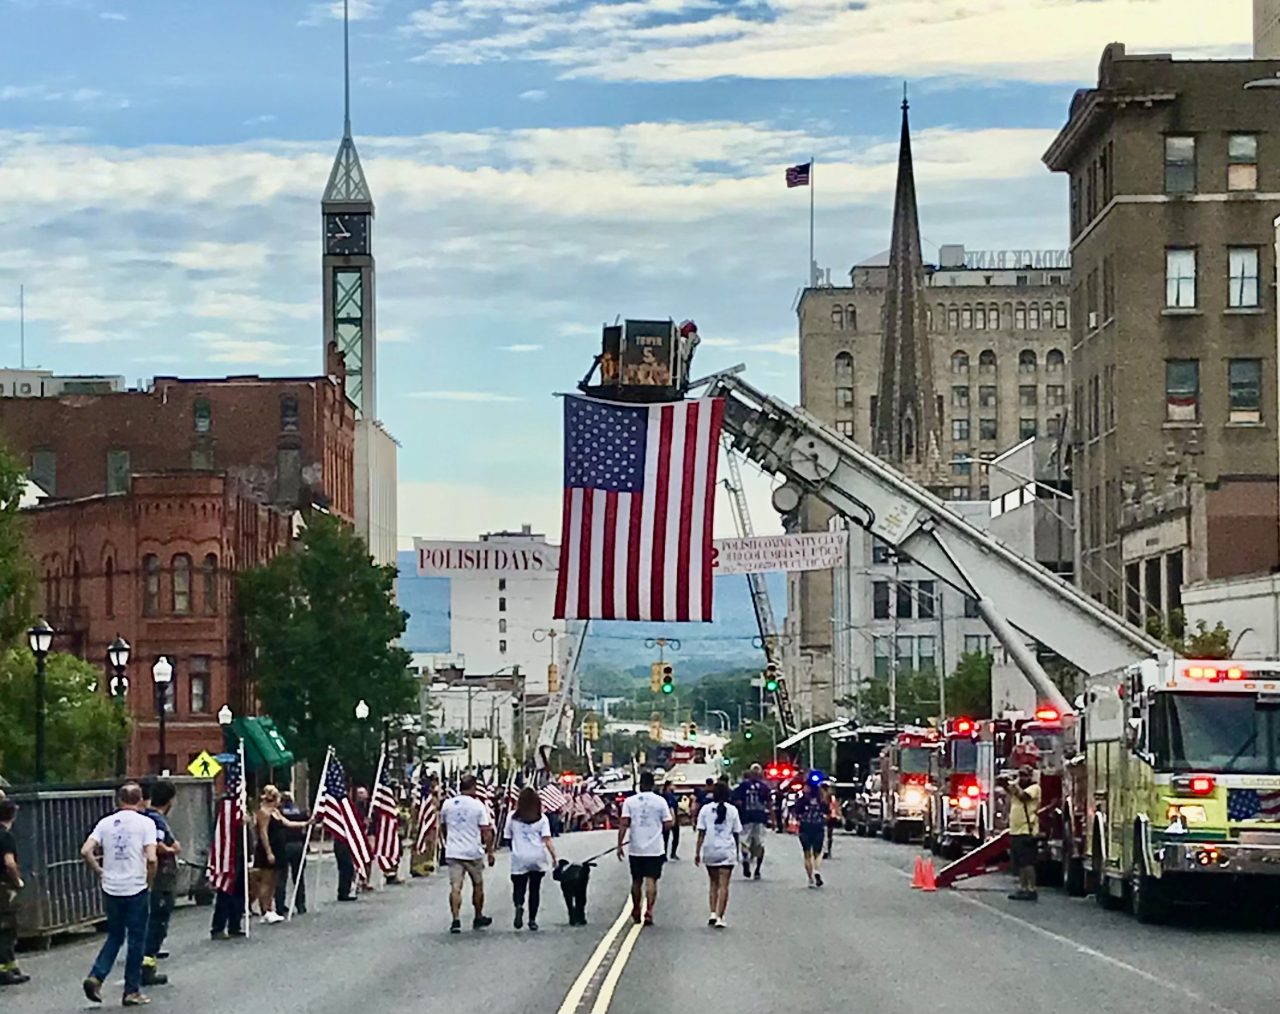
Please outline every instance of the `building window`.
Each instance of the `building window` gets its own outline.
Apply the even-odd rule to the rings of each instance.
[[[1258,185],[1258,137],[1252,134],[1233,134],[1228,139],[1228,163],[1227,186],[1228,191],[1255,191]]]
[[[1067,304],[1064,302],[1056,303],[1054,324],[1055,328],[1064,329],[1068,327],[1068,315]]]
[[[994,386],[979,386],[979,406],[983,408],[996,408],[998,399],[998,389]]]
[[[979,304],[975,307],[974,316],[974,323],[975,329],[982,330],[987,329],[987,311],[984,305]]]
[[[37,450],[32,452],[31,461],[30,480],[51,497],[56,495],[57,458],[56,452],[49,450]]]
[[[209,680],[210,660],[209,656],[192,656],[189,660],[189,705],[190,713],[194,715],[208,714],[209,710]]]
[[[191,610],[191,557],[186,554],[176,554],[172,560],[172,613],[182,615],[189,614]]]
[[[1037,367],[1037,360],[1035,352],[1029,349],[1025,349],[1020,352],[1019,357],[1018,369],[1020,374],[1035,374]]]
[[[836,409],[843,414],[852,412],[854,404],[854,391],[852,387],[837,387],[835,390]]]
[[[1261,359],[1231,359],[1229,363],[1229,421],[1233,423],[1257,423],[1261,421]]]
[[[950,499],[959,501],[967,499],[968,491],[967,487],[959,486],[952,486],[950,489]]]
[[[204,557],[202,565],[202,577],[203,607],[206,615],[215,615],[218,610],[218,588],[217,559],[216,554],[209,553]]]
[[[1199,361],[1194,359],[1166,360],[1166,420],[1178,422],[1195,421],[1199,418],[1198,413],[1199,378]]]
[[[209,401],[203,398],[197,398],[193,404],[193,424],[194,432],[203,434],[211,431],[211,409]]]
[[[889,619],[889,584],[885,581],[875,581],[873,585],[873,618],[878,619]]]
[[[971,305],[965,304],[961,309],[961,330],[971,330],[973,327],[973,313]]]
[[[855,331],[857,327],[856,320],[857,319],[856,308],[855,304],[848,304],[845,309],[846,317],[846,326],[848,330]]]
[[[979,440],[997,440],[998,432],[997,420],[992,418],[983,418],[979,420]]]
[[[970,619],[981,617],[978,609],[976,599],[968,595],[964,595],[964,617]]]
[[[1046,421],[1046,433],[1048,437],[1056,439],[1061,435],[1062,429],[1062,418],[1058,415],[1052,415]]]
[[[980,353],[979,358],[979,370],[980,374],[992,375],[996,373],[997,369],[997,360],[995,352],[989,349]]]
[[[971,431],[970,422],[969,418],[958,418],[952,420],[952,440],[956,442],[965,442],[969,440]]]
[[[884,679],[888,677],[890,668],[889,661],[889,655],[891,639],[886,637],[875,637],[873,646],[874,654],[874,673],[877,678]]]
[[[1027,310],[1026,305],[1022,303],[1017,303],[1014,309],[1014,326],[1015,330],[1026,330],[1027,326]]]
[[[498,649],[501,654],[505,654],[508,649],[506,640],[504,639],[498,641]]]
[[[1060,373],[1064,370],[1065,362],[1065,358],[1062,350],[1056,349],[1050,349],[1046,355],[1045,362],[1046,373]]]
[[[1039,304],[1031,303],[1028,309],[1028,323],[1027,325],[1029,330],[1038,330],[1041,326],[1041,314]]]
[[[1165,140],[1165,159],[1164,172],[1166,193],[1170,194],[1193,193],[1196,188],[1196,140],[1194,136],[1182,135],[1166,135]]]
[[[913,609],[912,582],[900,581],[895,583],[896,615],[898,619],[910,619],[913,615]]]
[[[966,634],[964,637],[964,654],[971,654],[990,655],[990,635],[972,634]]]
[[[1194,308],[1196,304],[1196,253],[1195,249],[1177,248],[1168,248],[1166,252],[1166,306],[1172,308]]]
[[[962,351],[953,352],[951,359],[951,365],[952,373],[956,375],[968,375],[970,368],[970,363],[968,355]]]
[[[153,554],[147,554],[143,559],[143,569],[145,580],[143,612],[145,616],[156,615],[159,611],[160,589],[160,564],[157,556]]]
[[[963,455],[955,455],[952,460],[951,469],[953,475],[960,476],[968,476],[971,471],[971,464],[967,456]]]
[[[507,599],[504,597],[500,597],[498,600],[498,610],[501,612],[505,612],[507,609]]]
[[[998,330],[1000,326],[1000,312],[998,304],[991,304],[988,311],[988,328],[994,330]]]
[[[949,330],[955,331],[959,329],[959,308],[953,305],[948,308],[947,317]]]
[[[114,616],[114,560],[109,555],[104,562],[104,594],[106,615],[109,619]]]
[[[498,632],[501,634],[505,634],[507,631],[507,620],[504,618],[500,618],[498,622]]]
[[[854,420],[846,419],[836,421],[835,428],[840,435],[852,438],[854,435]]]
[[[844,317],[842,305],[837,304],[832,307],[831,314],[832,327],[837,330],[842,330],[844,326]]]
[[[1046,385],[1045,391],[1046,393],[1046,404],[1051,407],[1058,407],[1065,404],[1065,385]]]
[[[280,402],[281,414],[281,430],[287,432],[295,432],[299,429],[298,408],[298,398],[293,395],[283,395]]]
[[[899,674],[911,674],[914,670],[914,646],[915,638],[911,635],[899,635],[897,639],[897,670]]]
[[[916,637],[917,663],[917,671],[923,675],[930,675],[936,673],[935,638],[931,635],[921,635]]]
[[[966,386],[952,386],[952,393],[951,404],[953,408],[968,409],[970,402],[970,389]]]
[[[177,668],[175,667],[173,675],[169,683],[164,686],[163,695],[163,705],[166,716],[177,715],[177,710],[176,704],[177,698],[177,693],[176,693],[178,678]]]
[[[882,540],[875,536],[872,536],[872,561],[874,564],[881,565],[888,563],[890,555],[890,546]]]
[[[1024,417],[1020,419],[1019,426],[1019,439],[1023,440],[1037,436],[1037,419],[1033,417],[1029,418]]]
[[[936,617],[935,601],[936,587],[936,582],[929,580],[917,582],[918,619],[932,619]]]
[[[852,385],[854,373],[853,358],[850,353],[842,351],[835,356],[835,380],[838,385]]]
[[[128,450],[118,449],[112,449],[107,452],[106,480],[106,490],[107,494],[128,493],[130,472],[130,456]]]
[[[1259,250],[1253,247],[1231,247],[1229,251],[1229,292],[1228,305],[1233,308],[1250,308],[1259,306]]]
[[[1019,386],[1019,403],[1022,408],[1034,408],[1037,404],[1037,386],[1033,384]]]

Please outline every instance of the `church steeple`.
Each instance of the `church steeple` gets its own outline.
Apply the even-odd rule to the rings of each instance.
[[[941,414],[935,392],[932,349],[929,341],[925,281],[909,122],[909,105],[904,92],[900,145],[890,255],[883,308],[881,368],[874,426],[874,452],[915,478],[930,486],[942,483],[941,436]]]

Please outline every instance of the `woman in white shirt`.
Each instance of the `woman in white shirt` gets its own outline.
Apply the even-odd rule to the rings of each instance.
[[[527,895],[529,916],[528,927],[530,931],[538,931],[537,916],[539,910],[541,882],[546,872],[556,860],[549,821],[543,814],[539,794],[531,787],[527,786],[521,790],[514,814],[508,824],[506,835],[511,844],[511,877],[515,910],[514,927],[519,930],[524,925],[524,906]]]
[[[713,788],[711,800],[700,808],[697,819],[697,837],[695,853],[695,865],[705,865],[709,879],[709,899],[710,909],[708,925],[718,929],[725,928],[724,915],[728,902],[731,877],[739,855],[742,824],[737,808],[728,802],[730,791],[727,782],[718,781]]]

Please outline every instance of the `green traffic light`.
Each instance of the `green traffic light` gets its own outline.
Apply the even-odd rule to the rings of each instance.
[[[765,688],[767,691],[772,693],[778,690],[779,685],[777,680],[772,679],[765,682]]]
[[[748,740],[752,739],[754,734],[752,730],[748,729],[743,732],[744,739]]]
[[[674,692],[674,688],[673,684],[668,682],[663,684],[662,689],[662,693],[666,694],[670,694]]]

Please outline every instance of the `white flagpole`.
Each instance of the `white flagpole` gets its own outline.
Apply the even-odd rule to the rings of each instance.
[[[810,287],[816,286],[817,272],[814,258],[815,254],[814,245],[815,200],[816,180],[816,159],[811,157],[809,168],[810,210],[809,237],[809,271]]]
[[[385,742],[381,750],[369,803],[368,823],[362,829],[367,840],[370,830],[369,823],[377,827],[376,806],[377,793],[384,772],[387,752]],[[381,870],[382,868],[377,856],[371,856],[371,864]],[[386,874],[383,870],[384,886],[386,881]]]
[[[242,838],[241,847],[244,872],[243,901],[244,907],[243,924],[246,940],[250,935],[252,921],[250,907],[249,875],[248,826],[249,821],[247,783],[247,772],[245,758],[244,737],[240,735],[238,745],[238,761],[240,768],[240,789],[237,804],[241,808],[242,830]]]
[[[287,921],[291,921],[296,910],[296,900],[299,887],[304,877],[309,845],[315,823],[315,818],[320,802],[320,797],[324,790],[326,776],[333,750],[331,745],[327,751],[321,771],[314,803],[311,811],[307,829],[305,833],[302,852],[298,871],[289,901]]]

